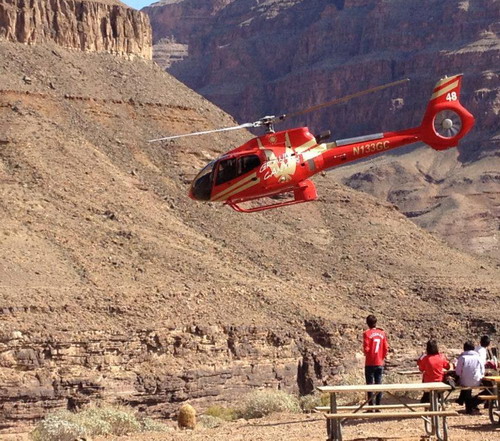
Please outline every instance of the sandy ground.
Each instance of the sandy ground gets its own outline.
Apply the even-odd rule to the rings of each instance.
[[[182,431],[176,428],[166,433],[146,433],[123,436],[116,436],[97,438],[91,441],[210,441],[214,440],[227,441],[278,441],[282,440],[295,441],[309,440],[313,441],[326,440],[326,425],[323,416],[319,414],[303,415],[275,414],[265,418],[246,421],[242,420],[224,424],[220,427],[211,429],[200,427],[193,431]],[[424,435],[423,423],[419,420],[391,420],[387,419],[378,421],[353,421],[343,427],[344,441],[380,441],[384,440],[415,441],[429,440]],[[492,425],[485,410],[478,416],[470,416],[463,414],[463,409],[454,404],[451,408],[459,411],[459,416],[448,419],[450,441],[500,441],[500,425]],[[29,441],[28,434],[13,434],[11,435],[0,435],[0,441]]]
[[[323,416],[319,414],[305,415],[296,415],[282,414],[256,420],[228,423],[221,427],[213,429],[198,429],[194,431],[177,431],[166,434],[147,434],[113,438],[114,441],[206,441],[212,440],[231,441],[274,441],[283,440],[292,441],[313,440],[326,440],[326,424]],[[367,422],[356,421],[346,425],[343,431],[344,439],[348,441],[388,440],[421,441],[424,434],[423,423],[419,420],[382,420]],[[500,441],[500,425],[496,426],[491,425],[486,411],[482,411],[482,416],[469,416],[462,414],[449,420],[449,439],[455,441]]]

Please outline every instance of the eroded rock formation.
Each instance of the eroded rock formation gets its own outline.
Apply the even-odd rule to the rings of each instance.
[[[441,76],[463,72],[464,78],[461,100],[476,117],[476,127],[460,144],[458,157],[452,153],[421,152],[410,157],[396,155],[392,164],[376,164],[374,170],[368,170],[372,161],[340,173],[343,182],[396,204],[417,224],[439,234],[454,246],[500,258],[498,223],[500,196],[500,180],[497,172],[500,166],[499,114],[500,110],[500,77],[493,67],[500,63],[499,4],[494,0],[427,0],[419,2],[374,0],[316,0],[264,1],[234,0],[225,4],[215,0],[201,4],[196,0],[183,0],[178,2],[160,1],[143,10],[151,17],[155,42],[168,35],[189,47],[189,56],[171,66],[169,72],[243,122],[255,120],[263,115],[289,113],[377,85],[406,77],[412,80],[409,84],[358,98],[347,104],[308,114],[291,121],[291,125],[306,125],[316,132],[331,129],[336,139],[419,126],[433,86]]]
[[[67,408],[74,411],[89,403],[105,400],[131,405],[153,416],[164,418],[174,416],[181,402],[190,399],[199,409],[214,401],[234,403],[241,394],[252,388],[269,387],[310,393],[321,369],[325,375],[337,372],[331,355],[339,351],[331,347],[326,351],[317,348],[308,353],[305,348],[309,345],[299,333],[253,327],[192,327],[135,331],[131,333],[116,333],[89,331],[76,334],[55,333],[49,336],[38,333],[23,333],[17,330],[0,338],[0,371],[2,382],[0,393],[0,429],[29,422],[43,417],[49,409]]]
[[[309,393],[317,384],[335,382],[344,363],[359,352],[364,317],[375,310],[391,337],[391,362],[396,363],[407,345],[412,353],[430,334],[451,345],[458,336],[497,332],[498,268],[491,262],[449,248],[407,220],[391,206],[318,176],[319,202],[247,217],[215,204],[196,204],[187,197],[190,179],[210,160],[248,137],[247,133],[219,133],[212,137],[155,145],[145,142],[163,135],[234,125],[234,120],[154,65],[104,53],[67,50],[54,44],[54,39],[30,45],[0,40],[0,248],[0,322],[0,429],[35,420],[54,409],[79,407],[90,401],[125,402],[156,416],[170,416],[179,402],[188,399],[201,409],[211,402],[228,401],[251,389],[269,386]]]
[[[151,30],[148,17],[142,13],[127,7],[122,2],[91,0],[80,1],[74,0],[36,0],[32,1],[18,0],[0,0],[0,39],[28,44],[40,44],[52,42],[64,47],[86,51],[102,51],[129,56],[139,56],[151,60]]]

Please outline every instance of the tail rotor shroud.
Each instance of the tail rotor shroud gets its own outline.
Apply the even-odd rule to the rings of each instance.
[[[452,138],[459,134],[462,128],[462,119],[458,113],[452,110],[446,109],[448,110],[443,110],[436,114],[434,121],[434,128],[437,134],[445,138]]]

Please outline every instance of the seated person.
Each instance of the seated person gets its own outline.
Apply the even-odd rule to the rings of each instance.
[[[467,387],[479,386],[484,375],[484,366],[481,361],[479,354],[474,349],[474,345],[471,341],[464,342],[464,352],[459,357],[457,361],[456,372],[460,379],[460,386]],[[472,397],[472,390],[462,390],[458,400],[459,403],[465,403],[466,411],[467,414],[478,414],[479,412],[478,406],[481,401],[477,396]]]
[[[417,362],[419,369],[423,374],[423,383],[432,382],[442,382],[444,379],[445,371],[450,369],[450,362],[441,354],[440,354],[436,340],[431,339],[427,343],[426,350],[426,354],[424,354],[419,358]],[[430,393],[425,391],[420,401],[422,403],[426,403],[430,402]]]
[[[480,345],[476,347],[475,346],[475,351],[478,353],[483,366],[485,365],[488,357],[488,348],[491,342],[489,336],[485,335],[483,335],[480,340]]]

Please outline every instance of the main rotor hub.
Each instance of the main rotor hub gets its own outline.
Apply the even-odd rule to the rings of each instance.
[[[266,128],[266,133],[275,133],[274,124],[283,120],[286,116],[285,114],[284,114],[277,117],[274,115],[268,115],[261,118],[255,125],[256,127],[263,126]]]

